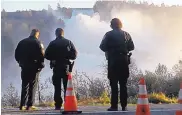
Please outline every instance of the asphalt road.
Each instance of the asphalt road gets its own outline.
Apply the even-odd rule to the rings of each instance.
[[[39,107],[38,110],[34,111],[19,111],[19,109],[17,108],[1,108],[1,114],[24,114],[35,113],[33,114],[38,113],[60,113],[60,111],[57,111],[53,109],[55,108],[45,107]],[[151,111],[152,110],[175,110],[180,109],[180,105],[176,104],[150,104]],[[99,112],[99,111],[101,112],[106,111],[109,106],[80,106],[79,109],[80,110],[84,112]],[[131,106],[133,105],[129,106],[128,107],[128,111],[135,111],[136,107],[137,106]],[[119,108],[120,110],[122,109],[120,108]]]

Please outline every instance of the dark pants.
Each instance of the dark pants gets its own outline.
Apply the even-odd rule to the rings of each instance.
[[[63,82],[64,92],[64,97],[65,97],[67,85],[68,78],[67,73],[67,68],[65,67],[62,67],[58,68],[54,68],[53,71],[53,76],[52,78],[55,91],[54,94],[55,107],[58,108],[60,108],[62,106],[63,102],[63,100],[61,96],[61,89],[62,91],[61,84],[62,86],[61,82]]]
[[[35,100],[35,95],[38,82],[38,80],[39,72],[37,70],[29,68],[22,68],[21,74],[22,84],[21,99],[20,106],[26,106],[24,105],[31,106],[32,106]]]
[[[121,105],[123,108],[127,106],[127,80],[129,76],[129,70],[127,56],[124,56],[120,55],[122,56],[117,56],[117,58],[110,58],[108,61],[108,77],[110,81],[111,91],[111,107],[113,108],[117,108],[118,106],[118,84],[119,82],[120,94],[120,101]]]

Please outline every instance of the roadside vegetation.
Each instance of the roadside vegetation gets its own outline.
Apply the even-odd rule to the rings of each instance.
[[[133,60],[133,62],[130,66],[130,76],[128,82],[128,96],[129,94],[128,102],[131,106],[131,104],[136,104],[137,102],[138,88],[138,83],[139,79],[143,76],[145,78],[149,100],[150,103],[159,104],[164,104],[162,103],[168,104],[177,103],[178,94],[180,89],[180,81],[182,81],[182,61],[181,61],[173,67],[173,71],[169,72],[166,66],[161,64],[159,64],[156,68],[155,72],[147,71],[145,71],[145,73],[140,72]],[[96,77],[90,76],[83,72],[79,72],[75,71],[73,74],[74,87],[76,96],[78,100],[78,105],[109,105],[110,101],[110,89],[109,82],[106,76],[106,65],[104,64],[102,77]],[[37,101],[37,106],[48,106],[52,107],[54,106],[53,97],[53,88],[51,91],[52,85],[52,83],[50,78],[42,82],[40,82],[36,97],[37,97],[38,103]],[[6,92],[2,97],[2,106],[8,106],[17,107],[19,104],[20,98],[20,94],[18,94],[17,89],[11,84],[10,84]]]

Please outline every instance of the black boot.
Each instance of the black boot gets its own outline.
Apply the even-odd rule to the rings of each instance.
[[[61,110],[61,107],[55,107],[55,110]]]
[[[111,107],[106,110],[108,111],[118,111],[118,108],[116,106],[115,108]]]
[[[127,108],[128,107],[122,107],[122,111],[128,111]]]

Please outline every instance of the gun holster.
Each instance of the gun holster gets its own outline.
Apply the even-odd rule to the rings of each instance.
[[[130,52],[127,54],[128,58],[128,65],[131,64],[131,57],[132,53]]]
[[[55,67],[56,61],[55,60],[51,60],[50,63],[50,68],[53,69],[51,68]]]
[[[69,61],[69,70],[67,71],[72,72],[73,67],[74,65],[74,61]]]

